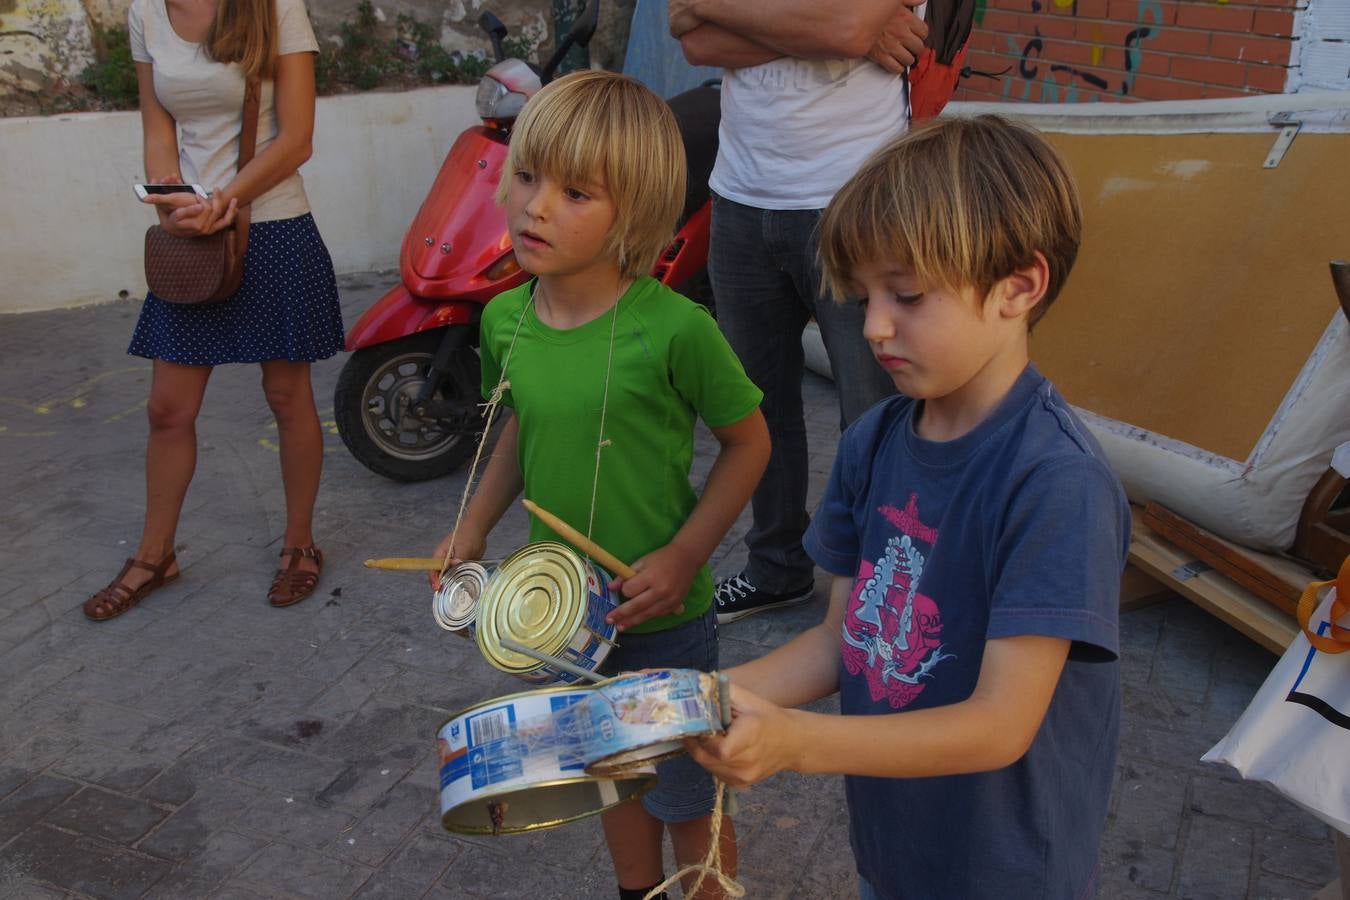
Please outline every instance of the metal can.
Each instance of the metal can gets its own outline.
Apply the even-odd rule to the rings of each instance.
[[[589,775],[615,777],[684,753],[683,739],[721,732],[717,676],[690,669],[668,669],[625,674],[594,686],[584,701],[586,722],[575,731],[588,735],[584,750]]]
[[[584,818],[639,796],[655,784],[655,770],[651,767],[629,769],[614,777],[597,777],[584,772],[584,758],[592,743],[583,719],[576,719],[580,703],[590,695],[590,688],[555,687],[514,694],[472,706],[448,720],[438,731],[440,802],[443,828],[456,833],[501,834],[535,831]]]
[[[488,582],[496,571],[500,561],[467,561],[457,564],[442,577],[442,586],[433,596],[433,616],[438,626],[472,640],[475,632],[475,623],[480,599]]]
[[[569,684],[577,682],[577,676],[505,647],[500,641],[507,639],[593,672],[600,667],[615,644],[616,628],[604,619],[618,604],[609,591],[610,574],[563,543],[547,541],[530,544],[505,558],[480,597],[475,637],[483,656],[493,667],[536,685]]]

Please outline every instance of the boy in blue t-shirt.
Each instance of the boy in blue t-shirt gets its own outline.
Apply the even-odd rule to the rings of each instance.
[[[1111,787],[1119,724],[1118,589],[1129,540],[1129,506],[1099,447],[1061,396],[1029,361],[1028,332],[1062,288],[1079,248],[1081,216],[1076,190],[1063,161],[1037,133],[995,117],[943,120],[899,139],[876,153],[835,197],[822,222],[821,253],[833,292],[866,298],[864,334],[902,395],[873,407],[844,434],[824,498],[804,542],[810,554],[834,577],[825,621],[762,658],[732,670],[735,721],[725,737],[690,743],[694,758],[731,783],[751,783],[783,770],[845,774],[852,843],[864,898],[1079,898],[1095,891],[1098,849]],[[842,717],[792,709],[837,691]]]

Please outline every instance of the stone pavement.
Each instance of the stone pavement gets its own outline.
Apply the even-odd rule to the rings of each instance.
[[[253,367],[231,367],[214,374],[199,426],[199,464],[178,537],[183,577],[123,617],[99,625],[84,620],[80,602],[110,579],[136,542],[143,503],[144,408],[150,365],[123,354],[139,305],[133,298],[86,309],[0,317],[0,712],[0,897],[609,898],[615,896],[608,858],[595,819],[536,834],[495,839],[448,835],[438,823],[433,735],[447,717],[466,706],[522,687],[484,664],[471,645],[435,628],[420,575],[364,570],[365,557],[427,553],[451,523],[464,473],[433,483],[398,485],[366,472],[330,432],[316,529],[328,562],[319,594],[290,610],[271,610],[264,602],[284,524],[274,429]],[[1179,599],[1123,616],[1125,707],[1120,764],[1103,854],[1103,897],[1307,898],[1335,875],[1328,829],[1266,789],[1196,761],[1242,710],[1275,658]],[[839,779],[783,776],[743,793],[739,823],[743,882],[752,898],[856,897]],[[745,620],[722,630],[722,656],[728,664],[756,656],[820,617],[823,599],[807,606]],[[837,432],[831,385],[808,375],[813,489],[823,486]],[[390,273],[343,278],[347,323],[378,296]],[[493,535],[491,553],[508,552],[523,543],[525,517],[517,509]],[[321,416],[328,421],[340,357],[315,367]],[[744,518],[717,554],[724,570],[736,561]],[[694,466],[701,477],[711,462],[712,444],[704,437]],[[923,811],[896,810],[897,818],[922,828]]]

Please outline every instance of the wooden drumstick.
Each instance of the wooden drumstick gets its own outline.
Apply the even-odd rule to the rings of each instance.
[[[412,557],[392,557],[388,558],[367,559],[364,563],[364,567],[387,570],[402,571],[442,571],[442,560],[438,558]]]
[[[634,577],[637,573],[629,566],[555,515],[543,509],[528,499],[521,499],[525,508],[584,553],[592,557],[603,566],[617,575],[626,579]]]

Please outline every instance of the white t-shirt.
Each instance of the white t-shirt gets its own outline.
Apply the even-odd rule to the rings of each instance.
[[[741,204],[764,209],[821,209],[873,151],[906,128],[902,80],[867,60],[812,61],[785,57],[757,66],[726,70],[722,83],[718,154],[709,185],[720,195]]]
[[[128,13],[131,54],[134,61],[152,64],[156,97],[177,123],[181,174],[185,182],[200,184],[208,190],[226,186],[236,174],[245,82],[240,65],[211,62],[201,44],[186,41],[172,29],[164,0],[133,0]],[[253,201],[250,220],[254,222],[291,218],[310,211],[300,175],[296,172]],[[275,0],[278,29],[278,55],[301,52],[318,52],[318,45],[302,0]],[[276,136],[277,124],[273,100],[274,82],[263,81],[256,150],[259,155]]]

